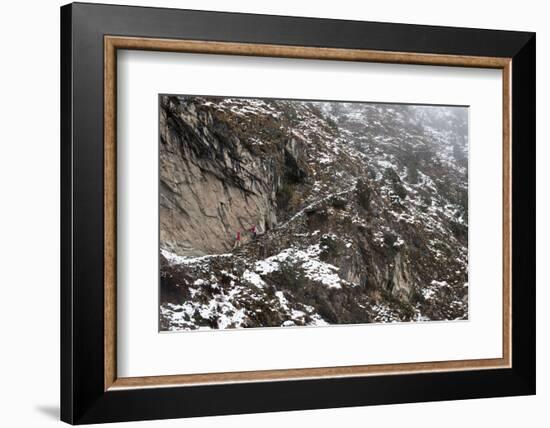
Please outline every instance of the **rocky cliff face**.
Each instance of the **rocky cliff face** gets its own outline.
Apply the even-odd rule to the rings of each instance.
[[[161,241],[164,247],[182,255],[198,255],[222,252],[230,249],[235,231],[244,229],[257,222],[264,227],[272,227],[277,221],[275,210],[275,185],[277,177],[276,162],[266,162],[259,158],[242,143],[238,134],[231,130],[233,118],[198,104],[165,97],[161,106],[160,197]]]
[[[447,320],[467,318],[467,110],[462,108],[422,107],[373,104],[305,102],[296,101],[165,96],[161,98],[160,148],[161,328],[168,330],[424,320]],[[234,249],[236,233],[241,232],[242,245]],[[249,231],[255,224],[259,233],[255,238]]]

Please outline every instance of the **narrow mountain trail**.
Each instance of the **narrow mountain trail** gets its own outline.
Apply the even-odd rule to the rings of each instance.
[[[305,213],[309,211],[323,203],[335,197],[341,196],[352,192],[356,189],[357,181],[358,180],[354,180],[352,185],[347,189],[340,191],[331,193],[324,197],[313,202],[309,204],[305,207],[292,216],[290,219],[278,226],[275,230],[279,230],[283,229],[293,222]]]

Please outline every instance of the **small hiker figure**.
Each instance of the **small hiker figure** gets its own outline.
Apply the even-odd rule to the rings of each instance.
[[[252,234],[252,238],[253,240],[256,239],[257,235],[257,229],[256,225],[252,225],[254,226],[250,229],[250,231]]]
[[[235,249],[241,246],[241,233],[239,230],[236,235],[236,238],[235,243],[233,249]]]

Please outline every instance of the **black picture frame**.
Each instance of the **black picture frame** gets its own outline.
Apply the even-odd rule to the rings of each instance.
[[[75,3],[61,7],[61,420],[73,424],[78,424],[339,407],[535,394],[535,100],[535,33],[275,16]],[[435,54],[504,57],[512,59],[512,316],[512,368],[338,378],[118,390],[104,390],[104,245],[104,162],[103,139],[104,39],[105,35],[359,49]]]

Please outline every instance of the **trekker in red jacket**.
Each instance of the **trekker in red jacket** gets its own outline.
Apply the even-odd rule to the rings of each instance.
[[[233,249],[235,249],[241,246],[241,233],[239,230],[236,235],[236,238],[235,243]]]

